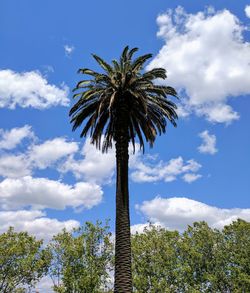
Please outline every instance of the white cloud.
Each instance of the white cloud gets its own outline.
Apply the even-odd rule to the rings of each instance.
[[[166,182],[170,182],[176,180],[179,175],[184,175],[185,173],[196,172],[201,168],[201,165],[192,159],[185,162],[181,156],[170,160],[167,162],[160,161],[159,163],[155,164],[148,162],[145,164],[139,155],[138,158],[134,161],[132,166],[133,170],[131,176],[133,181],[138,182],[154,182],[162,180]],[[201,175],[196,174],[193,177],[193,181],[201,177]],[[186,181],[188,181],[188,176],[182,178]]]
[[[202,139],[203,140],[202,144],[198,147],[199,152],[204,153],[211,154],[211,155],[215,154],[218,150],[216,148],[216,136],[211,134],[209,134],[208,130],[202,131],[204,132],[199,133],[199,135]]]
[[[115,163],[115,149],[110,149],[109,152],[104,154],[93,145],[90,142],[90,138],[87,138],[80,153],[79,152],[79,147],[77,142],[67,140],[65,137],[57,137],[38,144],[36,139],[35,143],[30,144],[22,154],[13,154],[3,153],[0,157],[0,176],[7,177],[12,177],[16,178],[31,174],[36,169],[44,169],[50,167],[57,169],[60,173],[72,172],[77,179],[84,179],[88,181],[102,183],[109,183],[114,175]],[[35,136],[30,127],[29,125],[19,128],[14,128],[10,130],[6,130],[0,129],[0,148],[6,149],[7,151],[13,148],[25,138],[30,137],[34,138]]]
[[[74,153],[78,151],[78,144],[75,142],[68,142],[65,138],[59,137],[58,137],[51,140],[48,140],[43,143],[39,145],[35,145],[31,146],[28,153],[29,155],[29,160],[37,167],[41,169],[44,169],[50,166],[54,163],[61,159]]]
[[[19,144],[26,138],[33,139],[35,138],[33,131],[31,130],[31,126],[27,125],[24,126],[19,128],[13,128],[10,130],[6,130],[0,129],[0,149],[4,149],[8,150],[13,149]]]
[[[66,44],[67,45],[64,45],[65,56],[66,55],[68,57],[72,54],[75,48],[74,47],[74,46]]]
[[[208,106],[206,109],[206,106],[199,108],[196,109],[196,113],[199,115],[205,115],[206,119],[211,122],[214,123],[224,123],[229,124],[234,120],[238,120],[240,116],[239,115],[238,113],[233,111],[232,107],[228,105],[218,103],[217,105]]]
[[[91,208],[101,202],[103,193],[99,185],[86,182],[80,182],[75,184],[74,186],[63,183],[59,181],[55,181],[44,178],[33,178],[29,176],[24,176],[26,177],[15,179],[7,178],[0,183],[0,204],[1,208],[6,210],[11,209],[17,209],[30,206],[34,209],[39,209],[50,208],[62,210],[68,207],[72,207],[76,209],[87,208]]]
[[[1,224],[0,229],[0,233],[5,232],[10,226],[14,227],[16,231],[26,231],[31,234],[35,236],[39,239],[43,239],[47,241],[52,238],[55,234],[59,233],[64,228],[69,231],[74,228],[79,227],[80,223],[78,221],[72,220],[60,221],[56,219],[53,219],[46,217],[46,213],[36,210],[30,210],[32,211],[24,210],[20,210],[18,211],[0,211],[0,220]]]
[[[114,174],[115,164],[115,150],[111,149],[106,153],[103,154],[100,150],[96,149],[95,145],[90,143],[90,138],[86,138],[81,154],[84,158],[78,160],[73,157],[75,156],[70,156],[66,162],[62,164],[59,169],[62,173],[71,172],[75,175],[77,179],[83,178],[88,181],[102,183],[110,183],[111,179]]]
[[[182,177],[185,182],[190,183],[191,183],[202,177],[202,175],[198,174],[191,173],[187,173],[182,176],[184,177]]]
[[[30,175],[32,171],[31,170],[30,164],[25,155],[4,155],[0,157],[0,176],[4,177],[8,177],[15,178]]]
[[[76,153],[78,150],[78,143],[69,141],[62,137],[58,137],[46,141],[40,144],[33,144],[29,146],[27,151],[21,154],[13,154],[3,153],[0,157],[0,176],[16,178],[21,177],[32,174],[33,170],[37,168],[40,169],[44,169],[48,167],[53,167],[53,165],[57,166],[62,160],[66,160],[70,155]],[[6,149],[14,148],[16,144],[21,142],[24,137],[35,137],[33,132],[30,131],[30,126],[26,126],[28,127],[10,129],[10,131],[2,131],[3,135],[3,147]],[[17,133],[16,139],[13,138],[15,133]]]
[[[60,87],[47,83],[49,82],[37,71],[33,71],[20,73],[9,70],[0,70],[0,108],[6,108],[15,109],[17,105],[23,108],[32,107],[38,109],[43,109],[58,105],[67,106],[69,105],[68,92],[69,91],[67,86],[63,85]]]
[[[167,69],[168,75],[167,84],[186,91],[188,97],[184,104],[188,105],[185,115],[191,110],[195,111],[199,115],[204,115],[210,122],[225,123],[229,123],[239,118],[239,114],[229,105],[227,104],[230,97],[236,97],[240,95],[245,95],[250,93],[250,63],[249,44],[244,38],[243,33],[245,28],[234,14],[227,10],[215,12],[211,10],[194,14],[187,14],[182,7],[178,7],[175,11],[169,10],[165,13],[158,16],[157,21],[159,26],[159,30],[157,35],[163,39],[165,43],[154,60],[149,64],[148,69],[155,67],[163,67]]]
[[[182,231],[186,229],[188,225],[192,225],[196,221],[206,221],[211,227],[220,229],[234,221],[240,218],[250,222],[250,209],[243,209],[235,208],[231,209],[219,208],[212,206],[193,200],[183,197],[164,198],[160,197],[155,197],[154,199],[149,201],[145,201],[140,205],[136,205],[136,209],[142,212],[148,219],[154,223],[157,223],[171,230],[178,230]]]
[[[245,8],[245,13],[248,18],[250,18],[250,5],[247,5]]]

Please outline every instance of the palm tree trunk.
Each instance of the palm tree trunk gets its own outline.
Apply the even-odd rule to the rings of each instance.
[[[115,276],[114,293],[132,293],[132,284],[131,261],[131,249],[130,228],[129,205],[128,175],[128,162],[129,158],[128,149],[128,139],[126,133],[125,133],[118,136],[116,142],[116,164],[117,168],[116,189],[116,229],[115,252]]]

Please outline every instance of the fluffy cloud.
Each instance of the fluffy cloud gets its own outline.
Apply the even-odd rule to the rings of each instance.
[[[32,173],[30,163],[27,159],[25,155],[4,155],[0,157],[0,176],[5,177],[15,178],[24,176],[29,175]]]
[[[84,179],[88,181],[101,183],[110,182],[114,174],[115,164],[115,150],[111,149],[108,153],[102,154],[94,145],[90,143],[90,138],[86,139],[83,147],[79,155],[79,147],[77,142],[69,141],[64,137],[56,137],[56,138],[45,141],[39,144],[37,142],[30,145],[23,154],[3,153],[0,157],[0,176],[15,178],[21,177],[32,174],[35,169],[44,169],[50,167],[56,168],[60,173],[72,172],[77,179]],[[0,148],[4,149],[8,151],[14,148],[21,143],[24,138],[34,138],[35,136],[31,130],[31,126],[26,125],[26,126],[20,128],[16,128],[6,131],[2,129],[0,131]]]
[[[34,135],[33,131],[31,130],[31,126],[27,125],[24,126],[19,128],[13,128],[10,130],[6,130],[0,129],[0,149],[4,149],[9,150],[14,149],[23,139],[27,138],[34,139],[35,136]]]
[[[64,85],[60,87],[53,85],[49,84],[47,80],[39,72],[35,71],[25,72],[21,73],[15,72],[11,70],[0,70],[0,108],[6,108],[15,109],[17,105],[23,108],[32,107],[38,109],[43,109],[59,105],[66,106],[69,104],[68,93],[68,87]]]
[[[66,55],[68,57],[72,54],[75,48],[73,47],[75,46],[70,45],[66,45],[68,44],[64,45],[65,56]]]
[[[201,167],[201,165],[192,159],[185,162],[182,157],[178,157],[170,160],[167,162],[160,161],[159,163],[155,164],[148,162],[144,163],[140,157],[133,162],[132,168],[134,169],[131,175],[133,181],[138,182],[154,182],[162,180],[166,182],[170,182],[176,180],[179,175],[183,175],[187,173],[190,174],[194,174],[190,176],[185,175],[183,179],[188,182],[192,182],[201,177],[201,175],[193,173],[197,172]],[[191,176],[192,178],[190,181]]]
[[[204,153],[211,154],[211,155],[215,154],[218,150],[216,148],[216,136],[211,134],[206,130],[202,132],[198,135],[202,138],[203,142],[202,143],[198,148],[199,152]]]
[[[29,176],[17,179],[7,178],[0,183],[0,204],[1,208],[6,210],[11,209],[17,209],[30,206],[34,209],[52,208],[62,210],[68,207],[72,207],[76,209],[87,208],[91,208],[101,202],[103,193],[99,185],[84,182],[76,183],[74,186],[51,180],[44,178],[33,178]]]
[[[248,18],[250,18],[250,5],[247,5],[245,8],[245,13]]]
[[[110,182],[111,179],[114,173],[115,165],[115,153],[114,149],[110,149],[108,153],[102,154],[102,152],[96,149],[94,145],[90,143],[89,137],[85,142],[85,143],[81,152],[81,156],[83,156],[83,159],[75,159],[74,156],[70,156],[66,161],[59,169],[62,173],[71,172],[75,175],[76,178],[83,178],[88,181],[102,183],[106,182]]]
[[[207,11],[194,14],[187,14],[182,7],[178,7],[175,11],[169,10],[165,13],[158,16],[157,21],[159,26],[159,30],[157,35],[163,39],[165,43],[154,60],[149,64],[148,69],[155,67],[163,67],[167,69],[168,73],[167,83],[179,89],[184,89],[188,96],[187,100],[184,104],[187,110],[183,112],[195,111],[199,115],[203,115],[210,121],[220,123],[229,123],[239,118],[239,114],[233,110],[231,106],[227,104],[229,97],[242,95],[250,93],[250,64],[249,43],[244,40],[243,32],[245,28],[240,22],[237,17],[227,10],[215,12],[211,8]]]
[[[2,141],[0,141],[0,147],[5,148],[5,152],[0,157],[0,176],[7,177],[16,178],[31,174],[35,168],[44,169],[48,167],[57,166],[63,159],[65,160],[72,154],[76,153],[78,150],[78,143],[69,141],[63,137],[58,137],[44,142],[40,144],[31,144],[25,152],[21,154],[9,154],[7,151],[13,148],[19,144],[25,138],[35,138],[34,134],[31,130],[31,127],[27,125],[21,128],[14,128],[8,131],[2,130]]]
[[[250,221],[250,209],[238,209],[240,208],[227,209],[219,208],[212,206],[193,200],[183,197],[164,198],[160,197],[155,197],[154,199],[149,201],[145,201],[140,205],[136,205],[136,209],[143,213],[149,220],[153,222],[161,225],[169,229],[174,230],[176,229],[182,231],[186,229],[187,225],[191,225],[194,221],[205,221],[212,227],[221,229],[222,228],[238,218],[241,218],[247,221]]]
[[[58,233],[64,228],[69,231],[79,226],[80,224],[79,222],[74,220],[60,221],[56,219],[53,219],[46,217],[46,213],[36,210],[30,210],[32,211],[24,210],[20,210],[18,211],[0,211],[0,223],[1,221],[0,233],[5,232],[10,226],[14,227],[16,231],[26,231],[31,234],[35,236],[39,239],[43,239],[47,241],[53,237],[53,235]]]
[[[51,165],[62,158],[74,153],[78,151],[78,144],[75,142],[69,142],[64,138],[60,137],[49,140],[48,140],[43,143],[39,145],[33,145],[30,149],[28,154],[29,156],[29,160],[37,167],[41,169],[44,169]]]

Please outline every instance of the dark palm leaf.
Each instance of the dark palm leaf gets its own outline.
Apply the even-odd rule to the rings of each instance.
[[[138,48],[132,48],[131,51],[127,45],[123,51],[119,62],[113,60],[111,65],[98,56],[93,54],[94,58],[103,69],[105,73],[99,73],[86,68],[78,70],[79,73],[87,75],[91,77],[78,82],[74,91],[78,91],[73,97],[78,100],[70,111],[71,121],[74,130],[79,127],[85,122],[81,136],[86,136],[89,132],[92,137],[92,141],[98,148],[102,148],[100,144],[102,135],[104,136],[102,150],[107,151],[112,144],[112,140],[115,140],[116,134],[119,130],[119,120],[125,111],[127,117],[126,127],[129,141],[135,146],[135,139],[137,136],[140,146],[144,151],[144,138],[152,146],[157,134],[165,133],[168,120],[175,126],[177,117],[175,103],[169,100],[168,96],[174,96],[178,98],[177,94],[174,88],[167,86],[153,84],[156,79],[166,79],[166,71],[162,68],[156,68],[141,74],[141,70],[148,59],[153,56],[150,54],[140,56],[134,60],[131,59]]]

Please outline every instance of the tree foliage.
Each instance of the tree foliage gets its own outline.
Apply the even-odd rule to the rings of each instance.
[[[50,260],[49,255],[42,247],[42,241],[35,240],[35,237],[31,236],[26,232],[15,232],[11,226],[8,231],[0,235],[0,292],[4,293],[25,292],[25,288],[31,288],[47,271]]]
[[[178,287],[178,266],[176,244],[181,237],[177,231],[172,232],[162,228],[151,225],[143,231],[145,232],[141,234],[136,233],[132,238],[132,258],[133,280],[134,287],[136,292],[170,292],[169,289],[173,290]]]
[[[99,292],[105,288],[109,280],[109,271],[111,268],[111,264],[113,253],[113,246],[110,237],[111,235],[108,231],[108,226],[101,227],[101,222],[97,222],[96,225],[89,222],[85,222],[87,223],[83,226],[70,232],[64,230],[53,238],[48,247],[48,249],[53,257],[49,273],[53,280],[55,292],[66,292],[70,293],[91,292]]]
[[[229,282],[229,289],[233,292],[250,292],[250,223],[243,220],[239,220],[234,222],[230,225],[224,227],[223,234],[225,238],[225,243],[227,254],[228,263],[227,261],[227,267]]]
[[[211,228],[204,222],[196,222],[184,232],[178,244],[180,275],[180,289],[185,291],[202,292],[226,292],[225,289],[227,281],[227,274],[225,270],[227,259],[223,234],[219,231]]]
[[[132,267],[134,292],[165,293],[199,292],[218,293],[250,293],[250,223],[239,219],[221,230],[213,229],[204,222],[197,222],[190,226],[182,233],[151,225],[145,229],[143,233],[132,235]],[[64,230],[53,238],[46,250],[41,248],[42,242],[24,232],[16,233],[11,227],[7,232],[0,235],[0,292],[15,293],[27,292],[27,288],[31,288],[47,271],[54,281],[54,292],[67,293],[93,292],[94,293],[111,292],[110,279],[114,264],[113,239],[107,224],[103,226],[100,221],[94,224],[88,222],[83,226],[70,232]]]
[[[211,228],[204,222],[197,222],[190,226],[181,234],[152,226],[148,228],[141,234],[137,234],[132,237],[133,265],[133,276],[134,292],[174,292],[178,293],[185,292],[211,292],[216,293],[227,292],[250,292],[250,223],[239,219],[226,227],[221,231]]]

